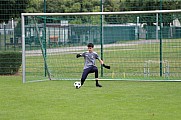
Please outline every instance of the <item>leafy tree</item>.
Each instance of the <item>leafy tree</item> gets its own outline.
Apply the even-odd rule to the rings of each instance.
[[[99,12],[100,10],[101,0],[46,0],[46,12],[53,13],[57,12],[61,13],[72,12]],[[127,11],[140,11],[155,10],[159,10],[160,8],[160,0],[103,0],[104,2],[104,11],[106,12]],[[116,23],[122,24],[120,23],[136,22],[136,17],[139,16],[140,18],[140,22],[143,23],[147,23],[147,25],[152,26],[156,19],[156,17],[153,13],[153,15],[147,14],[143,14],[145,15],[126,15],[122,16],[118,15],[106,15],[105,18],[105,22],[106,22],[110,24],[118,24]],[[26,12],[43,12],[44,2],[43,0],[26,0],[29,1],[26,10]],[[163,0],[162,3],[162,9],[180,9],[181,7],[181,2],[180,0],[176,0],[172,1],[170,0]],[[94,23],[99,23],[100,20],[100,16],[95,17],[81,16],[82,17],[77,16],[73,18],[72,22],[75,23],[83,23],[93,21],[97,21]],[[162,17],[163,21],[167,21],[163,25],[168,25],[174,19],[180,17],[179,15],[163,14]],[[13,1],[19,1],[17,0],[10,0]],[[110,17],[114,18],[115,19],[110,19]],[[52,22],[54,21],[49,21]]]
[[[30,0],[0,0],[0,10],[1,8],[0,12],[0,16],[1,20],[0,18],[0,23],[3,22],[8,22],[8,20],[12,18],[16,18],[20,16],[20,13],[25,12],[25,10],[29,1]]]
[[[43,12],[44,9],[42,8],[45,6],[40,6],[43,4],[43,0],[29,0],[29,2],[28,3],[25,11],[30,13],[39,12]]]
[[[181,7],[181,1],[179,0],[173,0],[175,1],[167,0],[163,0],[161,4],[160,2],[162,1],[158,0],[140,0],[120,0],[120,7],[119,5],[120,11],[145,11],[154,10],[165,9],[169,10],[174,9],[180,9]],[[147,25],[152,26],[153,26],[156,20],[156,15],[154,14],[143,14],[141,15],[133,15],[129,17],[126,17],[127,21],[137,22],[136,21],[136,17],[139,16],[140,18],[140,22],[143,23],[147,23]],[[168,25],[172,22],[174,18],[173,19],[173,14],[172,14],[166,13],[168,14],[162,14],[162,20],[164,25]],[[162,9],[160,6],[162,3]]]

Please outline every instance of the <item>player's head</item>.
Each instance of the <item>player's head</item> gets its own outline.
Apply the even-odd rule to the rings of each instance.
[[[94,45],[93,43],[90,43],[86,46],[88,47],[88,51],[91,52],[93,51]]]
[[[87,47],[91,47],[94,48],[94,44],[92,43],[88,43]]]

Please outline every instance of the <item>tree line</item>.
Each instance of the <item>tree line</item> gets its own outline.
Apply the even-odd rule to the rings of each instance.
[[[108,12],[129,11],[142,11],[153,10],[168,9],[166,10],[180,9],[181,7],[181,0],[102,0],[103,4],[103,11]],[[45,7],[44,4],[44,0],[0,0],[0,22],[3,22],[8,20],[12,18],[13,17],[15,18],[20,17],[20,13],[25,12],[44,12]],[[60,12],[58,13],[85,12],[97,12],[101,11],[101,0],[46,0],[46,12],[49,13]],[[106,22],[111,23],[116,22],[114,23],[134,22],[135,22],[137,16],[133,16],[128,16],[124,18],[117,18],[112,21],[109,19],[105,19]],[[142,20],[142,22],[148,21],[152,24],[153,23],[149,21],[155,20],[155,16],[149,17],[144,17],[144,18],[140,16],[140,20]],[[168,22],[164,24],[167,24],[174,19],[173,15],[167,14],[166,20],[163,20]],[[163,18],[165,18],[164,15]],[[108,15],[107,18],[109,17]]]

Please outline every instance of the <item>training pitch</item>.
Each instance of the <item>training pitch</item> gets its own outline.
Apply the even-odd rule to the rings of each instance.
[[[179,82],[150,82],[116,81],[99,81],[104,86],[101,88],[95,88],[95,81],[85,81],[85,85],[79,89],[75,89],[73,85],[74,81],[50,81],[27,83],[23,84],[21,80],[21,76],[0,76],[0,102],[1,100],[0,109],[0,119],[3,120],[51,120],[94,120],[172,120],[179,120],[181,117],[181,106],[180,102],[181,96],[181,86]]]

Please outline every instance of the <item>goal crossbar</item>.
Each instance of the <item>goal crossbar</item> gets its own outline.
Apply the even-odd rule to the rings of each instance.
[[[144,11],[133,11],[117,12],[92,12],[76,13],[21,13],[22,16],[59,16],[64,15],[64,16],[68,15],[66,16],[71,15],[111,15],[109,14],[114,15],[118,15],[119,13],[119,15],[123,14],[121,15],[128,14],[149,14],[164,13],[174,13],[181,12],[181,9],[176,9],[178,10],[160,10]]]

